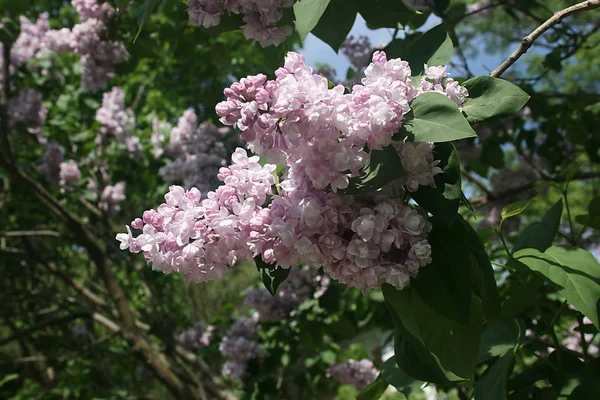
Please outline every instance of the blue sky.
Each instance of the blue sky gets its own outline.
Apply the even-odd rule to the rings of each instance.
[[[304,43],[304,48],[299,52],[305,55],[306,61],[309,65],[313,66],[317,63],[325,63],[330,65],[336,70],[338,77],[345,78],[347,70],[351,65],[343,54],[337,54],[325,43],[310,33]],[[374,46],[381,44],[386,44],[391,41],[393,33],[393,29],[385,29],[371,30],[367,28],[366,23],[360,15],[358,15],[350,34],[355,36],[364,35],[368,36]],[[499,65],[508,55],[496,55],[490,56],[483,51],[479,51],[479,55],[475,58],[469,60],[469,67],[475,75],[486,75],[493,69]],[[426,31],[442,22],[438,17],[432,15],[427,21],[425,25],[418,30],[422,31]]]

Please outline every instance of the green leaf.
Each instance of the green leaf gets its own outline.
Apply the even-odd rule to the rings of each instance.
[[[384,296],[398,328],[404,327],[409,334],[434,356],[432,361],[431,357],[427,363],[429,367],[437,359],[442,371],[446,371],[456,375],[453,380],[459,379],[466,380],[471,379],[474,375],[481,330],[482,315],[481,310],[481,304],[478,298],[474,296],[471,301],[471,309],[469,323],[464,325],[438,313],[423,300],[411,286],[399,291],[387,284],[382,287]],[[405,372],[417,379],[435,382],[426,377],[416,376],[412,371],[402,367],[399,362],[407,355],[396,352],[396,360]],[[404,347],[409,346],[414,343],[406,343]],[[443,377],[437,377],[438,383]],[[447,373],[445,379],[449,378]]]
[[[411,112],[405,121],[403,129],[414,136],[414,142],[445,142],[473,137],[477,136],[454,102],[442,94],[438,93],[425,93],[416,97],[411,103]]]
[[[356,400],[379,400],[389,386],[381,373],[375,381],[368,386],[362,391],[357,395]]]
[[[469,90],[469,96],[465,101],[462,111],[467,115],[467,120],[472,123],[483,121],[490,118],[497,117],[506,117],[514,114],[521,110],[530,98],[530,96],[517,86],[507,81],[489,76],[480,76],[467,80],[462,84]]]
[[[520,235],[512,250],[513,253],[521,249],[530,248],[536,249],[540,251],[544,251],[551,246],[558,231],[562,213],[562,198],[550,208],[544,215],[541,221],[530,224]]]
[[[401,1],[393,0],[383,0],[373,1],[355,0],[354,2],[358,8],[358,10],[366,22],[369,29],[388,28],[402,28],[402,25],[406,24],[414,15],[413,11],[408,9]]]
[[[488,368],[480,379],[475,383],[475,399],[480,400],[506,400],[508,395],[507,386],[508,378],[512,369],[513,361],[513,352],[507,352],[497,360]]]
[[[521,335],[521,327],[516,319],[506,319],[500,321],[497,323],[489,326],[482,332],[480,345],[478,353],[478,363],[485,362],[495,357],[501,356],[513,350],[519,342]]]
[[[299,35],[302,41],[304,41],[308,34],[316,27],[327,8],[331,0],[300,0],[293,5],[293,7],[295,18],[295,28]]]
[[[471,302],[471,254],[466,242],[463,227],[460,223],[454,223],[450,228],[433,219],[433,228],[428,237],[432,250],[432,262],[424,268],[419,271],[419,275],[411,281],[412,286],[419,297],[439,314],[465,325],[469,323]]]
[[[525,200],[515,202],[508,205],[503,208],[501,212],[501,216],[502,220],[518,215],[524,212],[531,203],[531,199]]]
[[[397,365],[401,370],[414,379],[441,384],[463,380],[442,366],[438,358],[430,351],[416,338],[408,331],[394,311],[394,309],[391,304],[387,303],[389,309],[396,327],[394,334],[394,358]]]
[[[411,74],[414,76],[420,75],[424,73],[424,64],[431,66],[441,66],[446,64],[451,58],[453,51],[453,44],[445,29],[444,25],[440,24],[423,34],[413,41],[406,39],[396,39],[389,43],[384,49],[389,58],[400,58],[409,62],[411,69]]]
[[[353,25],[356,18],[357,12],[356,8],[346,0],[330,0],[329,5],[317,24],[312,31],[313,34],[331,46],[334,51],[338,52],[340,46],[345,40]]]
[[[1,9],[4,15],[6,12],[10,12],[13,17],[30,9],[31,5],[31,0],[0,0],[0,11]]]
[[[458,215],[457,223],[460,223],[462,230],[459,234],[465,238],[470,252],[474,260],[471,260],[472,274],[473,278],[474,292],[481,300],[485,318],[489,321],[493,321],[500,317],[500,299],[495,278],[493,269],[484,246],[477,234],[472,227],[462,216]]]
[[[593,198],[590,202],[588,206],[588,214],[580,215],[575,218],[577,222],[585,226],[591,227],[595,229],[600,229],[600,196],[598,196]]]
[[[338,192],[351,195],[372,193],[389,183],[406,175],[400,158],[397,152],[391,144],[385,148],[381,150],[375,150],[371,151],[369,159],[363,168],[360,176],[350,179],[349,186],[345,189]]]
[[[461,183],[460,164],[457,152],[453,145],[449,143],[437,143],[434,148],[435,158],[440,160],[439,166],[444,172],[435,176],[434,179],[436,187],[424,186],[420,186],[416,192],[411,193],[411,197],[422,207],[446,225],[451,226],[456,218],[458,209],[462,198]]]
[[[552,246],[543,253],[535,249],[523,249],[514,254],[515,258],[533,271],[542,275],[557,287],[560,294],[565,297],[567,301],[589,318],[599,330],[600,324],[598,312],[598,306],[600,299],[600,265],[594,256],[589,252],[579,248],[568,246]]]
[[[281,283],[283,283],[290,273],[290,269],[279,268],[270,264],[265,263],[260,256],[256,256],[255,261],[256,265],[259,272],[264,285],[271,295],[275,296],[277,289]]]
[[[140,34],[142,30],[145,23],[153,12],[159,1],[160,0],[145,0],[143,4],[137,7],[136,12],[137,19],[139,28],[135,36],[133,41],[135,42]]]
[[[420,388],[424,382],[417,380],[406,374],[403,370],[398,367],[394,356],[393,356],[383,363],[381,370],[381,374],[387,383],[393,386],[399,392],[403,394],[408,398],[415,393],[420,392]]]
[[[1,388],[6,384],[14,380],[18,379],[19,375],[20,374],[7,374],[1,379],[0,380],[0,388]]]

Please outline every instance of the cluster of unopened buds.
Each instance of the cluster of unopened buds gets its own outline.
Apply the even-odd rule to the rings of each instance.
[[[129,225],[126,232],[117,236],[122,248],[141,253],[154,268],[169,273],[174,271],[184,274],[188,281],[200,282],[222,278],[225,272],[238,261],[260,256],[264,262],[286,268],[303,264],[322,268],[330,277],[365,293],[386,283],[402,290],[431,259],[431,249],[427,239],[431,226],[426,213],[406,202],[397,188],[411,192],[422,186],[435,186],[433,176],[442,172],[434,156],[434,144],[392,140],[393,135],[401,129],[404,117],[410,110],[410,102],[421,93],[433,91],[443,93],[461,106],[467,91],[448,77],[444,67],[428,67],[418,86],[412,85],[410,68],[407,62],[397,59],[388,60],[383,52],[376,52],[371,63],[365,70],[365,78],[347,94],[341,85],[329,90],[327,79],[312,72],[300,54],[288,53],[284,66],[275,72],[276,80],[268,80],[265,75],[249,76],[225,90],[227,100],[218,104],[216,110],[223,124],[239,128],[242,138],[256,155],[250,157],[244,149],[238,148],[232,155],[233,164],[220,169],[217,178],[224,183],[202,200],[200,190],[171,186],[165,197],[166,202],[154,210],[149,210],[131,223],[131,228],[142,230],[142,234],[134,238]],[[344,193],[353,177],[358,177],[373,151],[390,146],[396,149],[407,174],[388,188],[355,196]],[[283,165],[282,173],[276,174],[277,164]],[[259,163],[259,155],[268,162]]]
[[[237,320],[223,338],[219,346],[219,350],[223,356],[230,360],[225,362],[222,368],[222,375],[234,381],[241,381],[246,374],[248,362],[255,359],[260,359],[266,356],[266,352],[262,346],[256,341],[258,335],[257,317],[244,317]]]
[[[206,28],[213,27],[219,25],[224,14],[241,14],[245,24],[241,27],[246,38],[260,43],[262,47],[276,46],[284,42],[286,37],[292,34],[293,30],[290,26],[278,26],[277,24],[282,17],[285,9],[293,6],[294,0],[237,0],[233,1],[227,0],[188,0],[188,14],[191,21]]]
[[[374,381],[380,373],[370,360],[365,359],[358,361],[351,359],[341,363],[330,367],[327,372],[327,376],[334,379],[342,384],[353,385],[357,390],[361,391]]]

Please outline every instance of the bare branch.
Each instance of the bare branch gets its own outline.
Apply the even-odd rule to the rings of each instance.
[[[499,77],[525,53],[541,35],[554,26],[558,24],[565,18],[571,15],[584,11],[595,9],[600,7],[600,0],[588,0],[557,12],[550,18],[522,40],[519,46],[500,66],[490,73],[490,76],[495,77]]]
[[[0,237],[27,237],[44,236],[59,237],[61,236],[59,232],[47,230],[35,230],[31,231],[10,231],[0,232]]]

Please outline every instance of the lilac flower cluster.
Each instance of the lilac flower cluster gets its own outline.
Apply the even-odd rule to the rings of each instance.
[[[100,196],[99,203],[99,207],[103,210],[110,214],[114,214],[120,211],[120,203],[126,199],[125,191],[126,185],[125,181],[120,181],[113,185],[108,185],[104,187]]]
[[[126,145],[128,153],[132,156],[137,154],[141,151],[141,147],[139,138],[132,135],[135,127],[135,117],[131,109],[125,109],[125,93],[120,87],[113,87],[111,91],[104,93],[102,105],[96,112],[96,119],[102,126],[96,139],[96,143],[100,145],[110,136],[114,136],[118,141]]]
[[[34,89],[26,87],[20,91],[18,96],[9,100],[8,111],[10,124],[21,123],[28,127],[28,130],[32,133],[39,132],[40,128],[44,125],[46,117],[48,112],[47,108],[43,106],[41,93]]]
[[[373,49],[370,39],[366,36],[362,35],[356,37],[350,34],[344,41],[339,48],[348,59],[353,67],[357,70],[362,70],[368,65]]]
[[[59,177],[59,184],[62,186],[66,186],[68,187],[72,185],[76,182],[81,179],[81,173],[77,164],[74,160],[68,160],[68,161],[60,163],[59,168],[60,168]]]
[[[366,359],[359,361],[351,359],[341,363],[330,367],[327,372],[327,377],[330,377],[336,380],[342,384],[351,384],[359,391],[361,391],[374,381],[378,377],[379,371],[374,366],[372,362]]]
[[[210,344],[215,327],[212,325],[208,325],[201,321],[196,323],[193,327],[181,333],[177,337],[182,346],[189,350],[195,351],[201,348],[206,347]]]
[[[294,0],[188,0],[188,14],[191,21],[206,28],[214,27],[220,24],[222,15],[227,12],[229,14],[242,14],[244,23],[241,27],[246,38],[260,43],[262,47],[277,46],[283,42],[294,30],[289,26],[277,26],[278,21],[282,18],[284,9],[293,6]]]
[[[287,318],[292,314],[299,304],[310,297],[317,283],[319,287],[314,293],[315,296],[320,296],[327,290],[329,282],[328,277],[315,276],[314,269],[305,266],[304,268],[292,270],[286,280],[278,289],[274,297],[264,288],[256,288],[249,290],[246,294],[245,303],[257,311],[260,321],[278,321]]]
[[[247,364],[250,360],[263,358],[266,354],[265,350],[256,340],[258,335],[257,318],[255,317],[248,318],[244,317],[237,320],[223,338],[219,346],[219,349],[223,356],[230,359],[222,366],[222,375],[234,381],[241,381],[246,373]]]
[[[223,141],[224,135],[231,130],[227,128],[218,128],[213,124],[209,122],[198,123],[197,117],[193,109],[185,110],[175,129],[168,123],[155,120],[153,124],[153,133],[151,138],[154,148],[154,154],[158,156],[166,154],[175,160],[160,169],[159,173],[166,182],[182,182],[185,189],[198,188],[203,194],[216,187],[216,176],[220,168],[226,165],[227,151]]]
[[[82,21],[71,29],[65,28],[58,30],[51,30],[46,33],[42,42],[45,48],[57,54],[68,53],[74,53],[80,55],[83,68],[81,83],[84,90],[95,91],[104,87],[106,83],[114,74],[116,65],[123,62],[129,57],[123,42],[106,40],[107,28],[104,20],[115,14],[115,10],[107,3],[99,3],[95,0],[73,0],[72,4],[76,9]]]
[[[173,186],[165,197],[167,203],[144,213],[144,218],[134,220],[131,226],[144,232],[135,239],[130,232],[118,235],[122,248],[135,252],[141,251],[154,268],[168,273],[176,271],[197,282],[220,278],[235,261],[260,256],[265,262],[287,268],[304,263],[316,267],[322,266],[329,277],[366,292],[387,282],[401,290],[420,269],[431,261],[431,249],[426,237],[431,228],[426,214],[401,200],[402,196],[389,196],[384,189],[373,196],[354,197],[340,193],[359,172],[370,156],[365,147],[375,150],[393,144],[398,151],[407,172],[405,188],[412,191],[423,185],[434,185],[433,176],[441,172],[433,156],[433,144],[392,143],[392,135],[402,127],[403,116],[410,111],[409,102],[424,91],[441,91],[460,105],[467,91],[448,78],[444,68],[428,67],[419,87],[412,86],[408,63],[397,59],[388,61],[384,53],[376,52],[365,72],[366,77],[346,95],[342,86],[329,89],[325,77],[314,74],[299,54],[289,52],[284,67],[276,71],[276,80],[270,81],[263,75],[245,78],[224,91],[228,100],[217,104],[216,109],[224,124],[238,127],[253,152],[286,167],[273,193],[275,164],[258,165],[259,157],[248,157],[244,150],[238,148],[232,157],[233,166],[219,170],[218,178],[226,183],[200,202],[200,191]]]

